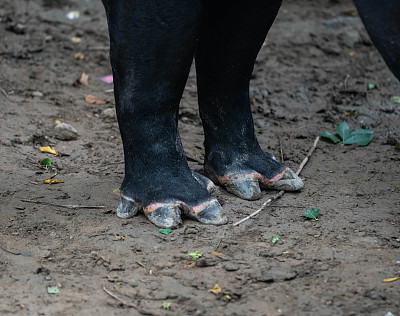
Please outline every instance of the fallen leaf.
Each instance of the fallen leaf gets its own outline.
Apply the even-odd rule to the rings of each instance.
[[[58,286],[48,286],[47,288],[47,292],[50,294],[57,294],[59,293],[59,289]]]
[[[59,119],[55,119],[57,120],[54,120],[54,124],[57,125],[61,124],[62,123]]]
[[[48,158],[43,159],[41,162],[40,160],[40,165],[49,166],[51,166],[51,160]]]
[[[115,234],[115,238],[120,241],[124,241],[125,240],[125,236],[117,234]]]
[[[87,95],[85,99],[87,103],[99,105],[105,104],[108,102],[105,100],[99,99],[98,97],[91,95]]]
[[[221,252],[217,252],[215,251],[210,254],[217,256],[222,255],[222,253]]]
[[[112,193],[116,195],[120,195],[120,188],[116,188],[112,190]]]
[[[346,111],[344,112],[345,116],[354,116],[355,115],[355,111]]]
[[[368,90],[371,90],[376,88],[376,84],[372,83],[369,83],[368,86]]]
[[[369,144],[372,139],[374,134],[374,130],[359,129],[358,130],[352,131],[350,136],[344,139],[343,144],[346,145],[356,143],[360,146],[365,146]]]
[[[185,268],[190,268],[196,265],[196,262],[194,261],[190,262],[189,264],[185,264],[184,267]]]
[[[400,103],[400,96],[393,96],[391,99],[393,102]]]
[[[79,82],[83,85],[88,85],[88,81],[89,77],[86,73],[83,72],[81,75],[80,80],[79,78]]]
[[[197,259],[201,257],[202,257],[203,254],[200,252],[193,252],[186,255],[193,257],[191,258]]]
[[[218,284],[214,284],[216,285],[211,289],[209,291],[215,294],[217,294],[221,293],[222,289],[221,288]]]
[[[307,209],[306,212],[303,213],[302,216],[312,219],[318,220],[317,217],[320,211],[320,209],[315,208],[313,209]]]
[[[49,179],[44,180],[44,183],[48,184],[52,184],[63,183],[65,182],[61,180],[48,178]]]
[[[172,229],[170,228],[167,228],[163,229],[159,229],[159,233],[163,234],[168,236],[172,231]]]
[[[171,302],[163,301],[162,306],[163,309],[165,310],[169,310],[171,306]]]
[[[279,236],[277,234],[276,236],[272,238],[272,243],[274,244],[279,240]]]
[[[69,20],[71,20],[78,19],[80,15],[80,12],[78,11],[71,11],[67,13],[66,16]]]
[[[102,81],[108,84],[112,84],[113,82],[113,75],[108,75],[106,76],[101,78]]]
[[[80,43],[81,42],[81,38],[79,37],[72,37],[71,40],[73,43]]]
[[[83,60],[84,58],[84,54],[81,52],[77,52],[79,53],[74,54],[73,58],[77,60]]]
[[[352,57],[357,53],[355,51],[351,51],[349,54],[350,57]]]
[[[223,300],[228,303],[231,301],[231,296],[227,294],[223,297]]]
[[[324,131],[321,135],[322,137],[327,138],[331,140],[335,143],[339,143],[340,141],[340,139],[336,136],[327,131]]]
[[[346,121],[345,121],[340,124],[341,125],[336,126],[336,130],[339,135],[340,135],[343,140],[347,139],[351,134],[352,130],[351,129],[347,123]]]
[[[87,113],[85,113],[85,116],[89,118],[92,118],[92,115]]]
[[[44,147],[40,147],[40,151],[43,152],[45,152],[53,154],[55,156],[59,155],[58,154],[58,153],[55,149],[48,146]]]
[[[387,283],[392,282],[399,280],[400,280],[400,277],[394,277],[392,278],[388,278],[383,280],[383,282]]]

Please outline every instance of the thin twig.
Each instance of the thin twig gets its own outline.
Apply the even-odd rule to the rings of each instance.
[[[127,307],[132,307],[136,309],[137,309],[137,306],[129,303],[120,298],[116,295],[110,291],[104,286],[103,285],[103,290],[109,295],[113,298],[115,299],[124,305],[129,306]]]
[[[20,255],[23,254],[19,252],[19,253],[11,251],[5,248],[0,245],[0,249],[1,249],[6,252],[14,255]]]
[[[251,218],[255,216],[266,208],[267,205],[273,201],[281,197],[281,196],[286,192],[282,190],[277,194],[263,203],[263,205],[256,211],[248,216],[237,222],[232,225],[236,226]],[[312,147],[310,149],[306,156],[300,165],[296,173],[298,176],[302,170],[307,162],[308,162],[316,147],[319,141],[320,137],[318,136],[315,140]]]
[[[25,199],[21,199],[22,202],[32,203],[36,204],[40,204],[44,205],[60,207],[70,209],[77,209],[81,208],[86,209],[102,209],[106,207],[104,206],[94,206],[76,205],[62,205],[60,204],[50,203],[34,200]]]

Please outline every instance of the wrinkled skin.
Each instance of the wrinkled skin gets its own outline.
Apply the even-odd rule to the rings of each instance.
[[[125,177],[121,186],[121,201],[117,212],[118,216],[126,218],[133,216],[141,210],[149,220],[159,227],[176,227],[182,222],[181,217],[185,215],[206,224],[226,224],[227,219],[220,204],[211,194],[214,187],[209,178],[232,193],[244,199],[252,200],[260,198],[260,187],[288,191],[300,190],[304,183],[294,172],[262,150],[255,136],[249,100],[249,83],[255,60],[281,4],[281,0],[227,1],[173,0],[103,0],[107,16],[110,35],[110,57],[114,77],[117,114],[125,155]],[[195,59],[197,77],[199,108],[205,135],[205,154],[204,171],[208,178],[190,171],[178,133],[178,108],[193,58]]]

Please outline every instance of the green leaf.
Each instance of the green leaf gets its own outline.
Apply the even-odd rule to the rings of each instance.
[[[400,143],[399,141],[396,145],[397,148],[400,148]]]
[[[369,144],[372,139],[374,134],[374,130],[359,129],[354,131],[353,131],[350,136],[343,141],[343,145],[344,143],[346,145],[356,143],[360,146],[365,146]]]
[[[337,126],[336,125],[336,130],[343,140],[347,139],[351,134],[352,131],[348,124],[344,121],[344,122]]]
[[[169,310],[171,306],[171,302],[163,301],[162,306],[163,309],[165,310]]]
[[[393,96],[391,99],[393,102],[400,103],[400,96]]]
[[[57,294],[59,293],[59,289],[58,286],[48,286],[47,288],[47,292],[50,294]]]
[[[170,228],[167,228],[163,229],[159,229],[159,233],[164,234],[168,236],[172,231],[172,229]]]
[[[197,259],[201,257],[202,257],[203,254],[200,252],[191,252],[193,253],[189,253],[188,256],[190,256],[195,259]]]
[[[302,216],[312,219],[318,220],[317,217],[320,211],[320,209],[315,208],[313,209],[307,209],[306,212],[303,213]]]
[[[274,244],[279,240],[279,236],[277,234],[276,236],[272,238],[272,243]]]
[[[327,138],[334,142],[335,144],[340,142],[340,139],[336,136],[327,131],[324,131],[321,135],[322,137]]]
[[[376,84],[372,83],[369,83],[368,86],[368,90],[371,90],[376,88]]]
[[[51,166],[51,160],[48,158],[43,159],[40,163],[40,165]]]

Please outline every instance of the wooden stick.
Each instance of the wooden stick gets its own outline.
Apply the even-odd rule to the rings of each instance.
[[[127,307],[132,307],[136,309],[137,307],[138,306],[129,303],[120,298],[116,295],[110,291],[104,286],[103,285],[103,290],[109,295],[113,298],[115,299],[124,305],[129,306]]]
[[[106,207],[104,206],[94,206],[76,205],[62,205],[53,203],[49,203],[35,200],[23,199],[20,200],[23,202],[32,203],[36,204],[40,204],[44,205],[60,207],[70,209],[76,209],[80,208],[87,209],[102,209]]]
[[[268,204],[269,204],[273,201],[281,197],[281,196],[286,192],[282,190],[277,194],[263,203],[263,205],[257,210],[253,213],[239,221],[233,224],[233,226],[236,226],[251,218],[255,216],[266,208]],[[318,136],[315,140],[312,147],[310,149],[306,156],[300,165],[296,173],[298,176],[306,164],[309,160],[315,149],[319,141],[320,137]]]

